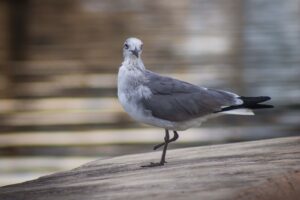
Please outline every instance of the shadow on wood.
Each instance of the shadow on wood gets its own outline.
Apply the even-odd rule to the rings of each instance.
[[[300,137],[291,137],[275,139],[220,145],[207,146],[174,150],[169,151],[167,156],[169,163],[163,167],[149,168],[141,168],[140,166],[159,159],[160,152],[124,156],[94,161],[72,170],[51,175],[23,183],[0,188],[0,200],[7,200],[12,199],[16,200],[27,199],[33,200],[68,199],[76,200],[87,199],[91,200],[96,199],[208,199],[279,199],[291,200],[296,199],[300,196]]]

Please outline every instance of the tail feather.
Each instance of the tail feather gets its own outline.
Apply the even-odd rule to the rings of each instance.
[[[234,109],[226,111],[222,111],[223,114],[238,115],[254,115],[254,113],[251,109],[245,108],[237,108],[239,109]]]

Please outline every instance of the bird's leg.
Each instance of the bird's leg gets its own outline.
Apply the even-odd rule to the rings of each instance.
[[[165,158],[168,145],[170,140],[169,139],[169,132],[166,128],[165,130],[165,136],[164,141],[165,139],[165,144],[163,150],[161,159],[160,164],[163,165],[164,165],[165,162],[166,164]]]
[[[164,140],[165,140],[164,144],[164,148],[162,154],[160,162],[156,163],[151,162],[149,165],[145,165],[141,167],[152,167],[165,165],[163,164],[166,163],[165,158],[168,145],[169,141],[170,141],[169,138],[169,130],[167,129],[165,129],[165,136]]]
[[[168,139],[168,143],[170,143],[176,141],[179,137],[178,133],[175,131],[173,131],[174,134],[173,139],[172,137],[169,141]],[[165,143],[164,141],[163,143],[161,143],[157,145],[155,145],[153,149],[156,150],[162,146],[166,144]]]

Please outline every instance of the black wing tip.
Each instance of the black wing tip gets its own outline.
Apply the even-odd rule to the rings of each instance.
[[[271,99],[271,97],[267,96],[249,97],[240,96],[239,98],[243,101],[243,104],[239,105],[237,105],[226,107],[216,112],[222,112],[237,109],[243,108],[256,109],[263,109],[274,108],[274,106],[273,105],[265,104],[259,104],[266,101],[267,101]]]
[[[264,104],[260,104],[266,101],[271,100],[271,97],[267,96],[258,96],[256,97],[240,97],[240,98],[243,102],[242,106],[247,107],[245,108],[256,109],[271,108],[275,108],[274,107],[273,105]]]
[[[264,101],[272,100],[271,99],[271,97],[267,96],[261,96],[260,98],[264,99]]]
[[[261,103],[266,101],[271,100],[271,97],[267,96],[263,96],[251,97],[240,96],[239,98],[245,102],[254,103]]]

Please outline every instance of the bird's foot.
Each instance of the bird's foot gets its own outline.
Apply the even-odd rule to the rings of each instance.
[[[141,167],[145,168],[148,167],[157,167],[165,165],[163,164],[168,162],[165,161],[163,162],[158,162],[156,163],[152,162],[148,165],[142,165]]]

